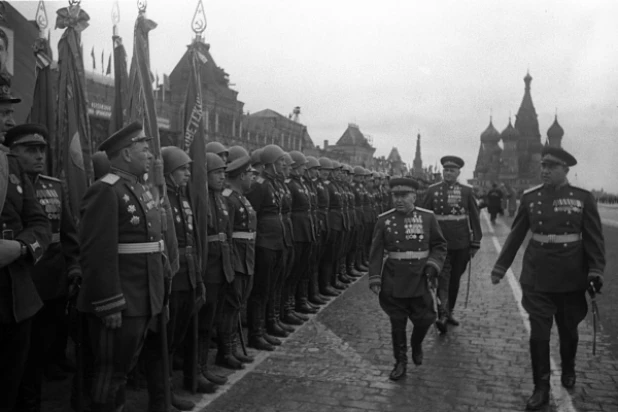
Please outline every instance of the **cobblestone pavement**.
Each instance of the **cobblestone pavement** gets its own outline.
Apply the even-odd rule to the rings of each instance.
[[[488,274],[497,254],[495,242],[502,244],[508,232],[508,226],[500,221],[494,228],[496,241],[485,218],[482,250],[473,261],[469,304],[463,308],[467,278],[463,278],[457,314],[462,324],[442,337],[431,331],[425,342],[425,362],[417,368],[410,361],[407,379],[396,383],[387,380],[394,362],[390,346],[390,331],[388,320],[379,307],[376,297],[368,290],[366,277],[361,279],[288,339],[274,352],[259,359],[260,363],[248,371],[243,371],[241,379],[215,396],[204,398],[198,406],[204,411],[230,412],[321,411],[521,411],[532,389],[530,364],[527,347],[527,329],[510,284],[507,280],[495,287],[490,284]],[[569,393],[559,385],[560,370],[556,335],[552,341],[553,372],[552,401],[547,411],[618,411],[618,361],[607,348],[607,341],[601,335],[596,358],[591,355],[591,327],[586,321],[580,328],[582,336],[577,364],[578,380],[576,388]],[[512,272],[519,274],[519,260]],[[517,291],[517,283],[513,277],[512,287]]]
[[[230,383],[220,388],[216,394],[202,397],[180,391],[181,395],[198,403],[194,411],[215,412],[283,412],[302,411],[325,412],[398,411],[522,411],[532,390],[531,368],[528,353],[528,332],[516,298],[522,250],[512,269],[511,282],[506,279],[497,286],[491,286],[489,272],[508,233],[512,218],[499,218],[496,226],[490,227],[488,219],[483,218],[484,236],[481,251],[473,260],[469,303],[464,307],[467,273],[463,278],[456,314],[462,325],[451,329],[445,337],[431,330],[424,343],[425,361],[419,368],[409,362],[407,379],[394,383],[387,378],[393,366],[389,321],[379,306],[376,296],[369,291],[366,276],[360,279],[292,335],[273,353],[250,351],[257,356],[256,362],[243,371],[233,372],[218,368],[230,378]],[[592,356],[592,329],[590,315],[580,326],[581,339],[577,361],[578,380],[575,389],[569,392],[560,386],[560,364],[556,332],[552,338],[552,401],[545,411],[618,411],[618,319],[611,318],[618,310],[618,283],[609,275],[618,269],[618,228],[605,225],[608,256],[607,281],[599,301],[604,328],[598,337],[597,356]],[[66,400],[69,391],[61,391],[57,385],[47,385],[47,399],[56,395],[56,401],[42,410],[57,412],[67,410],[58,393]],[[145,390],[128,392],[128,411],[144,411],[148,399]]]

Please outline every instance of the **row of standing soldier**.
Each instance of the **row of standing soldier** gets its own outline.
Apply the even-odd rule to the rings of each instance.
[[[3,213],[4,239],[20,253],[12,264],[12,254],[3,265],[2,312],[2,370],[13,370],[2,390],[2,410],[34,411],[40,410],[42,370],[52,342],[59,343],[64,356],[66,337],[50,335],[49,324],[67,324],[65,311],[70,294],[77,295],[76,341],[79,354],[79,373],[75,376],[70,405],[74,410],[115,411],[124,407],[127,376],[140,357],[143,361],[149,396],[149,411],[189,410],[195,405],[171,393],[172,408],[165,396],[168,380],[163,364],[182,351],[184,386],[192,391],[211,393],[227,379],[210,371],[208,349],[216,331],[218,348],[215,363],[237,370],[254,359],[238,349],[242,331],[238,329],[240,309],[247,307],[249,346],[259,350],[273,350],[293,329],[365,271],[371,234],[379,212],[387,209],[390,197],[384,188],[385,175],[322,158],[315,159],[271,145],[250,155],[241,147],[226,149],[214,142],[207,146],[208,190],[207,233],[200,235],[185,187],[191,175],[191,159],[179,148],[169,147],[162,150],[167,189],[180,255],[180,269],[174,274],[166,257],[166,243],[162,235],[162,207],[143,180],[152,162],[147,137],[138,123],[130,124],[103,142],[93,160],[98,179],[89,189],[82,202],[79,230],[67,213],[61,181],[44,175],[47,131],[40,125],[13,126],[12,104],[18,102],[9,92],[0,99],[5,107],[3,125],[12,154],[6,156],[10,169],[7,200]],[[18,214],[10,210],[12,195],[20,198]],[[199,256],[200,242],[208,242],[208,257]],[[166,333],[155,320],[162,316],[168,318]],[[20,278],[14,277],[12,265],[28,273]],[[12,229],[10,221],[18,218],[24,220]],[[38,224],[26,225],[28,218]]]

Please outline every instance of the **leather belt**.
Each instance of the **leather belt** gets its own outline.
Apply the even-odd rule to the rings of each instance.
[[[239,239],[254,240],[256,237],[256,232],[233,232],[232,234],[232,238],[235,239]]]
[[[535,233],[532,234],[532,239],[539,242],[544,243],[570,243],[579,241],[582,237],[581,233],[573,234],[551,234],[547,235]]]
[[[180,255],[181,254],[186,254],[184,255],[192,254],[193,250],[193,246],[185,246],[187,247],[179,248],[178,250]]]
[[[207,242],[225,242],[227,239],[227,235],[224,233],[217,233],[219,234],[207,236]]]
[[[163,252],[164,248],[164,242],[165,241],[161,240],[157,242],[133,243],[118,243],[118,254],[134,254],[155,253],[159,253]]]
[[[407,251],[403,252],[389,251],[388,254],[388,258],[392,259],[401,260],[417,260],[429,257],[429,251]]]
[[[469,219],[467,214],[461,215],[438,215],[436,214],[435,216],[438,221],[456,221]]]
[[[54,243],[59,243],[60,241],[60,233],[52,233],[51,241],[52,245]]]

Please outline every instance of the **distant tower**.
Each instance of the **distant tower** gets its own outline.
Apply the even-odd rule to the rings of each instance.
[[[415,176],[419,176],[423,173],[421,154],[421,148],[420,144],[421,136],[419,132],[417,136],[417,137],[415,157],[413,163],[413,172]]]
[[[296,106],[293,111],[293,121],[298,123],[299,121],[299,116],[301,112],[299,106]]]
[[[510,118],[509,120],[509,124],[502,132],[500,136],[504,147],[502,154],[500,172],[499,174],[500,180],[505,181],[511,179],[515,179],[518,177],[519,167],[517,146],[520,136],[518,130],[513,127]]]
[[[557,114],[553,123],[550,127],[547,132],[548,141],[548,145],[554,147],[561,147],[561,142],[564,135],[564,130],[559,124],[557,118]]]

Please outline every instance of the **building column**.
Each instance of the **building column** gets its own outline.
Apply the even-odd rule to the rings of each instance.
[[[218,134],[219,132],[219,114],[216,110],[215,113],[215,130],[214,132]]]
[[[236,137],[236,118],[237,117],[233,116],[232,123],[232,137]]]

